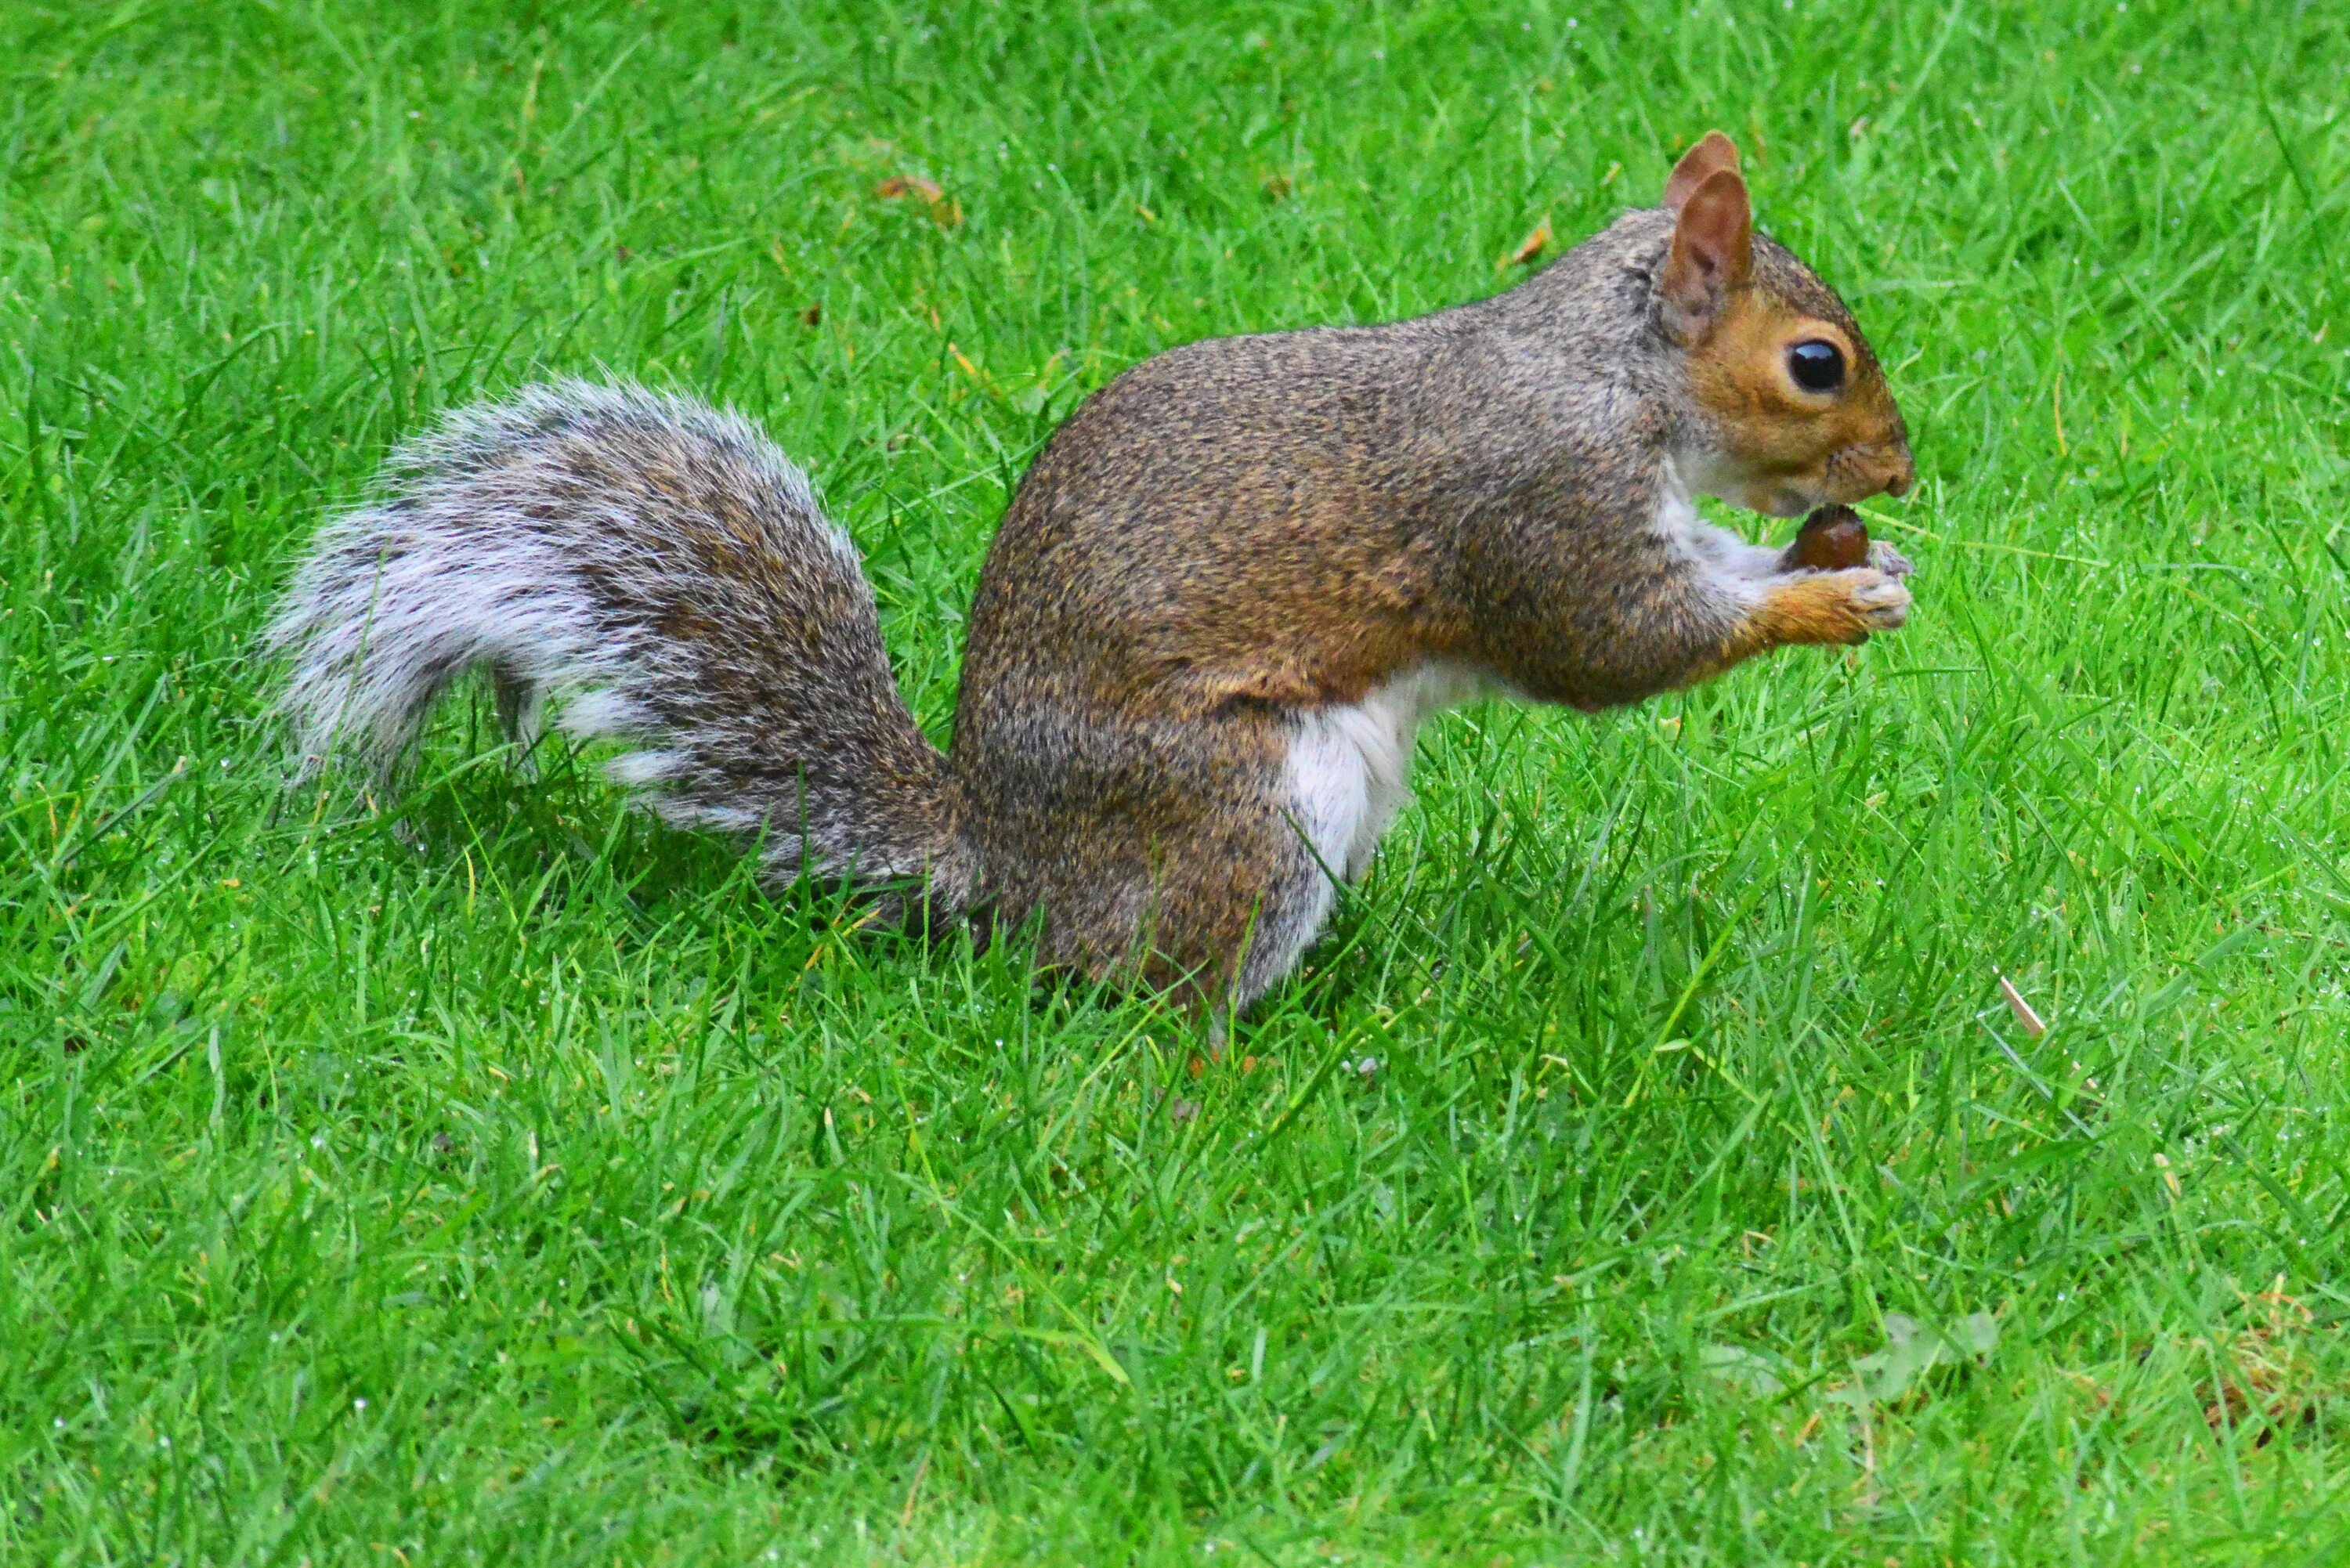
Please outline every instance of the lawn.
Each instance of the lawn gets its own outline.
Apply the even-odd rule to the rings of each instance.
[[[2321,1562],[2350,1555],[2350,794],[2338,786],[2350,691],[2350,11],[2288,2],[1185,5],[0,3],[0,1561],[30,1564],[1130,1562],[1863,1564]],[[1566,244],[1656,195],[1674,151],[1715,125],[1744,145],[1762,222],[1842,287],[1882,353],[1914,431],[1920,486],[1870,514],[1920,566],[1911,627],[1853,652],[1801,650],[1612,716],[1479,707],[1430,727],[1413,805],[1302,973],[1203,1062],[1198,1025],[1153,1001],[1035,985],[1021,948],[879,935],[819,889],[763,896],[733,853],[632,815],[588,756],[546,749],[536,784],[505,766],[481,693],[448,704],[396,803],[342,777],[291,790],[255,639],[307,534],[439,410],[544,373],[613,371],[736,404],[810,468],[864,551],[915,711],[946,737],[963,612],[993,519],[1052,424],[1127,364],[1200,336],[1410,315],[1507,286],[1541,222]]]

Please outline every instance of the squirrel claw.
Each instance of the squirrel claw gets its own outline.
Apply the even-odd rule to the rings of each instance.
[[[1876,580],[1856,583],[1848,599],[1866,630],[1894,630],[1904,625],[1912,597],[1896,575],[1882,574],[1877,569],[1865,569],[1854,576]]]
[[[1868,566],[1895,579],[1906,578],[1915,572],[1915,566],[1905,555],[1887,542],[1877,540],[1870,543],[1867,559]]]

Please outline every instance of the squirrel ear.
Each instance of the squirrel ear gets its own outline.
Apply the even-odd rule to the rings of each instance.
[[[1677,210],[1676,226],[1658,288],[1665,327],[1677,341],[1688,346],[1703,337],[1720,317],[1730,296],[1747,284],[1752,260],[1752,214],[1748,190],[1737,171],[1726,168],[1714,171],[1688,193]]]
[[[1712,174],[1724,169],[1737,173],[1741,168],[1740,155],[1732,140],[1719,130],[1711,130],[1683,155],[1670,174],[1665,190],[1663,206],[1677,213],[1686,205],[1689,197]]]

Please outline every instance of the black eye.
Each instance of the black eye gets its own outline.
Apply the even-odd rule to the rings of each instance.
[[[1809,339],[1794,344],[1788,350],[1788,366],[1791,376],[1799,387],[1814,392],[1832,392],[1842,386],[1846,374],[1844,357],[1835,346],[1824,340]]]

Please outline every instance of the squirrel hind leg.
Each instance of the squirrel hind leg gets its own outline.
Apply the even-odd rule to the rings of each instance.
[[[1211,1018],[1235,1018],[1294,975],[1305,953],[1322,935],[1337,900],[1338,876],[1300,831],[1292,810],[1271,810],[1258,820],[1255,832],[1222,833],[1182,864],[1163,867],[1158,926],[1149,938]]]
[[[1330,870],[1301,844],[1265,886],[1246,949],[1233,972],[1225,1011],[1241,1012],[1295,971],[1305,952],[1322,934],[1336,900],[1336,884]]]

